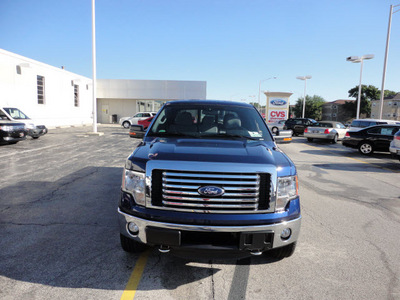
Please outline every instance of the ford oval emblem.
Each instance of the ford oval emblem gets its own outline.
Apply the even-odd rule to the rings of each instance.
[[[209,197],[215,197],[223,195],[225,193],[224,189],[219,187],[213,186],[203,186],[198,189],[198,193],[201,195]]]
[[[270,103],[273,105],[278,106],[282,106],[288,104],[286,103],[288,102],[283,99],[273,99],[275,100],[271,100]]]

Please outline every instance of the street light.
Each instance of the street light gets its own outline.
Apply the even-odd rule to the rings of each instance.
[[[302,118],[305,118],[305,111],[306,95],[306,85],[307,79],[311,79],[313,77],[310,75],[306,75],[308,76],[297,76],[296,79],[303,80],[305,81],[304,92],[303,107],[302,114]]]
[[[354,63],[358,63],[361,62],[360,75],[359,89],[358,93],[357,108],[356,119],[359,119],[360,110],[361,92],[362,71],[363,69],[363,61],[366,60],[374,58],[374,55],[372,54],[368,54],[370,55],[364,55],[360,57],[356,56],[351,56],[346,58],[346,60]]]
[[[390,39],[391,23],[392,15],[397,12],[400,11],[400,9],[394,12],[393,11],[393,7],[395,7],[400,6],[400,4],[395,6],[391,5],[390,8],[389,21],[388,25],[388,29],[386,45],[385,55],[383,71],[382,81],[381,90],[380,105],[380,109],[379,118],[382,119],[383,108],[384,96],[384,87],[385,83],[386,69],[388,54],[389,43]]]
[[[261,111],[260,102],[261,85],[262,82],[272,79],[277,79],[277,77],[272,77],[262,80],[259,81],[259,87],[258,102],[258,110]]]

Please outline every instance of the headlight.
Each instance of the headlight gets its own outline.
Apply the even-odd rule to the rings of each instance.
[[[139,205],[145,206],[145,174],[141,172],[138,172],[130,170],[125,168],[123,172],[122,185],[122,189],[132,193],[135,202]]]
[[[12,126],[2,125],[4,126],[0,126],[0,129],[4,131],[13,131],[14,128]]]
[[[276,211],[283,211],[289,201],[298,197],[298,181],[297,176],[289,176],[285,177],[278,177],[277,195],[276,206]]]

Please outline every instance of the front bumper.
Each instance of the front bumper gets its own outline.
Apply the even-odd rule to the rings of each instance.
[[[33,129],[29,129],[28,131],[28,135],[32,137],[39,137],[47,133],[48,131],[48,129],[43,125],[39,125],[41,126],[37,126]]]
[[[299,236],[301,221],[301,215],[292,220],[263,225],[224,226],[206,225],[178,224],[174,223],[160,222],[137,217],[124,213],[118,208],[120,232],[124,235],[139,242],[153,246],[160,246],[174,249],[197,249],[239,251],[262,251],[280,247],[296,242]],[[201,235],[213,238],[217,235],[226,233],[228,235],[236,235],[237,241],[234,243],[220,244],[222,243],[213,244],[209,239],[193,241],[193,236]],[[269,240],[268,244],[261,246],[255,242],[243,247],[243,237],[254,239],[258,238],[264,234]],[[282,231],[288,228],[292,231],[290,237],[285,239],[281,238]],[[138,230],[134,233],[128,230],[129,223],[135,223]],[[184,240],[184,235],[192,237],[188,240]]]

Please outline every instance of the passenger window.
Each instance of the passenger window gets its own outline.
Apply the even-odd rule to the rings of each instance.
[[[393,132],[393,128],[389,127],[391,128],[382,128],[381,133],[383,135],[393,135],[392,132]]]

